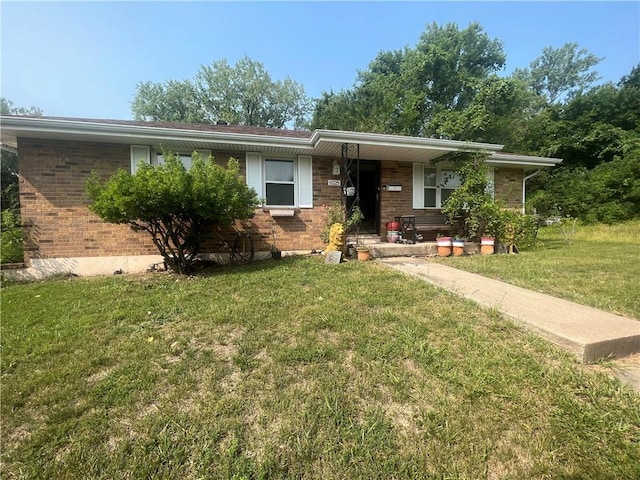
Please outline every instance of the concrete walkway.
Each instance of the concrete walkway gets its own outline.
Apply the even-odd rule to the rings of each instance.
[[[417,277],[474,301],[481,305],[497,309],[509,317],[531,328],[545,338],[560,346],[573,352],[582,363],[589,363],[608,356],[623,357],[640,353],[640,320],[624,317],[519,287],[420,258],[406,257],[378,258],[376,261]],[[622,372],[626,382],[640,390],[640,362],[632,361],[629,369]]]

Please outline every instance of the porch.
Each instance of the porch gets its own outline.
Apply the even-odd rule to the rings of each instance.
[[[437,254],[437,243],[428,241],[413,244],[397,243],[390,243],[386,241],[386,237],[384,238],[378,235],[370,234],[361,234],[358,238],[358,244],[369,246],[372,258],[396,257],[407,256],[421,257],[434,256]],[[464,248],[467,255],[477,254],[480,250],[480,246],[474,243],[466,242]],[[355,245],[356,241],[355,237],[349,236],[347,239],[347,245]]]

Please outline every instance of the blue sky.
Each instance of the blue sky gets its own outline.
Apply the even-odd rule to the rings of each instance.
[[[640,61],[640,2],[255,2],[69,2],[2,2],[0,6],[1,24],[1,95],[19,106],[39,106],[46,115],[60,116],[131,119],[130,105],[138,82],[193,78],[200,66],[224,58],[233,63],[245,55],[264,64],[273,79],[290,77],[303,85],[309,97],[318,97],[323,90],[348,88],[354,83],[358,69],[365,69],[378,52],[415,45],[427,24],[455,22],[462,28],[477,20],[489,35],[503,42],[507,58],[506,74],[519,67],[525,67],[540,54],[545,46],[559,47],[568,42],[575,42],[595,55],[606,58],[597,67],[603,82],[618,80]]]

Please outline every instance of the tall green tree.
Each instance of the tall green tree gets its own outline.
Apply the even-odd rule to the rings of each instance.
[[[216,164],[211,157],[206,160],[194,152],[192,167],[188,171],[177,156],[168,152],[164,154],[165,161],[160,167],[141,163],[134,175],[121,169],[105,182],[94,174],[87,183],[87,192],[91,200],[90,210],[109,223],[127,224],[135,229],[147,232],[167,264],[177,273],[186,274],[191,272],[208,227],[212,225],[232,225],[234,221],[251,218],[258,203],[256,192],[247,186],[239,174],[239,163],[231,159],[226,168]]]
[[[144,82],[137,84],[135,97],[132,103],[132,109],[135,119],[141,120],[192,123],[209,123],[208,118],[198,99],[196,88],[192,81],[188,80],[181,81],[171,80],[164,83]]]
[[[640,65],[635,68],[617,84],[607,83],[575,96],[565,105],[552,105],[544,111],[550,113],[545,120],[544,136],[541,136],[539,153],[564,158],[563,164],[550,172],[546,172],[533,179],[530,190],[532,197],[529,204],[540,213],[571,215],[586,221],[612,222],[640,217],[640,74]]]
[[[462,111],[470,105],[476,96],[478,85],[504,66],[505,58],[501,42],[490,38],[476,22],[461,30],[457,25],[452,23],[442,27],[434,23],[427,26],[415,47],[402,50],[380,52],[365,71],[359,72],[356,83],[351,89],[337,93],[324,93],[317,103],[312,124],[314,128],[330,128],[412,135],[430,135],[439,133],[428,123],[441,112],[448,110]]]
[[[611,161],[615,156],[622,156],[625,146],[640,136],[640,87],[632,81],[622,81],[616,85],[609,83],[594,88],[583,94],[578,94],[564,106],[556,106],[551,109],[552,113],[547,128],[547,133],[542,140],[541,153],[564,158],[564,165],[583,166],[590,169],[602,163]]]
[[[543,49],[542,55],[535,59],[528,68],[516,70],[515,75],[531,85],[535,93],[542,96],[551,104],[566,98],[569,99],[574,96],[581,93],[590,87],[600,78],[598,73],[591,69],[604,59],[597,57],[584,49],[579,49],[578,43],[567,43],[558,49],[548,46]]]
[[[262,63],[252,60],[245,56],[232,66],[225,59],[214,62],[210,65],[201,67],[193,80],[173,81],[162,83],[144,82],[137,85],[136,92],[132,105],[133,117],[139,120],[176,121],[190,123],[215,123],[219,121],[225,121],[232,124],[280,128],[288,127],[301,128],[308,126],[308,116],[311,106],[302,86],[290,78],[280,81],[273,81]]]
[[[441,136],[448,138],[470,140],[481,142],[504,144],[508,151],[522,151],[527,148],[528,138],[532,121],[538,115],[537,98],[523,82],[514,78],[503,78],[496,75],[492,75],[477,82],[475,95],[465,109],[441,109],[431,117],[426,129],[429,134]]]

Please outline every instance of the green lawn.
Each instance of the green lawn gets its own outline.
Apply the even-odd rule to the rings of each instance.
[[[451,266],[506,281],[513,284],[630,317],[640,319],[640,222],[636,221],[618,225],[578,226],[570,246],[566,241],[561,226],[540,228],[539,234],[540,246],[514,255],[475,256],[438,259]]]
[[[423,478],[488,479],[505,478],[640,479],[640,396],[607,375],[586,370],[568,355],[507,321],[498,314],[373,263],[323,264],[320,258],[288,258],[279,262],[267,261],[198,278],[180,278],[166,274],[61,280],[6,286],[2,289],[2,431],[2,478],[109,479],[127,478],[196,479],[214,478],[407,479]]]

